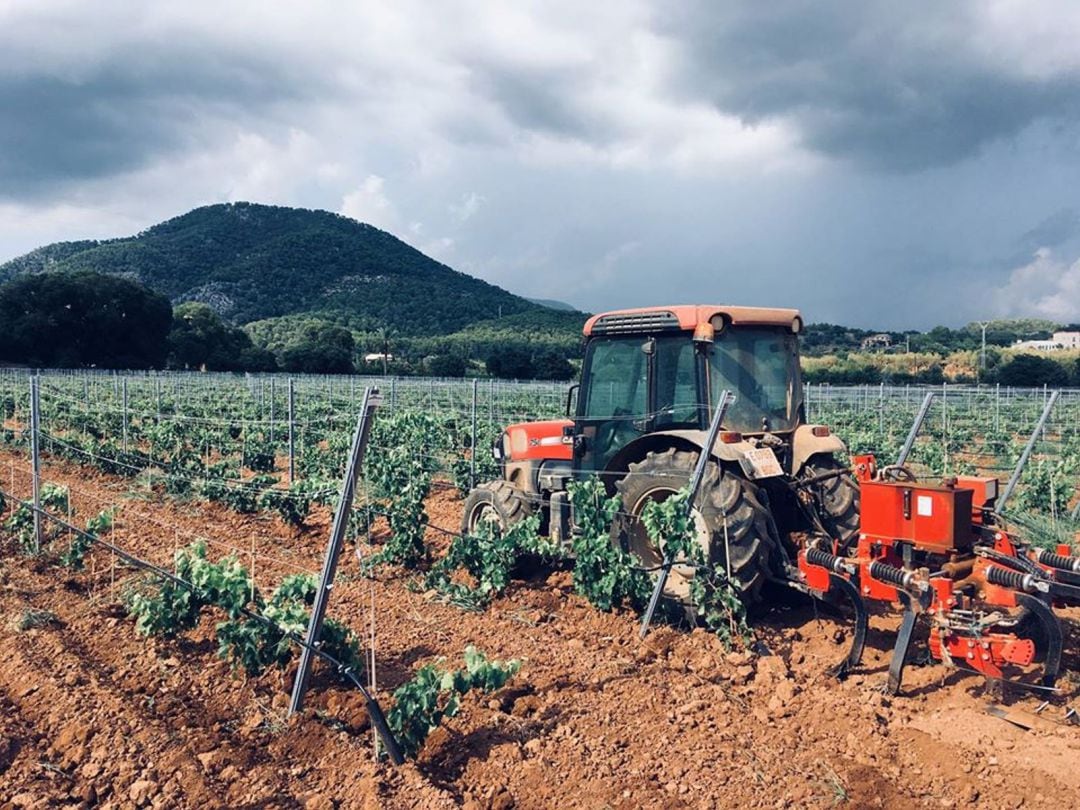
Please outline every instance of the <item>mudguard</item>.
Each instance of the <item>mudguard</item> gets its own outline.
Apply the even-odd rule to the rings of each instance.
[[[806,425],[801,425],[791,434],[792,454],[791,470],[793,475],[797,475],[810,457],[819,454],[840,454],[843,461],[847,464],[847,447],[841,439],[832,433],[824,436],[814,436],[814,429],[822,426]]]
[[[612,458],[607,468],[609,472],[621,472],[627,470],[631,462],[641,459],[649,452],[656,450],[662,450],[672,446],[695,450],[700,450],[707,440],[707,430],[670,430],[647,434],[628,443]],[[754,445],[747,441],[724,443],[718,439],[715,443],[711,455],[718,460],[737,463],[750,450],[754,450]]]

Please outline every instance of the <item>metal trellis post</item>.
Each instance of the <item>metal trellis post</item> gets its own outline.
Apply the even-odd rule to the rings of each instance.
[[[128,393],[127,378],[123,377],[121,385],[122,407],[122,443],[124,452],[128,452]]]
[[[40,466],[40,413],[39,390],[39,378],[36,374],[30,377],[30,429],[32,468],[32,493],[34,509],[33,521],[34,531],[34,553],[40,552],[42,539],[41,509],[40,496],[41,483]]]
[[[343,480],[332,526],[331,534],[305,640],[307,646],[303,647],[290,703],[289,715],[302,710],[304,695],[309,682],[313,659],[310,647],[318,647],[330,593],[332,589],[341,550],[343,546],[357,483],[375,409],[380,403],[379,390],[369,387],[364,392],[363,401],[352,441],[350,455]]]
[[[928,413],[933,399],[935,395],[933,391],[928,391],[918,411],[896,461],[896,466],[904,466],[913,447],[919,432]]]
[[[472,384],[471,419],[470,448],[470,490],[476,487],[476,456],[478,448],[477,437],[477,406],[478,380],[474,377]]]
[[[1038,439],[1061,392],[1056,389],[1050,396],[1045,405],[1039,420],[1028,441],[1015,468],[1011,477],[996,504],[996,508],[999,512],[1003,510],[1019,481],[1023,471]]]
[[[295,406],[294,389],[294,382],[291,377],[288,381],[288,477],[290,486],[295,482],[295,433],[294,410]]]
[[[273,377],[270,378],[270,396],[269,419],[269,436],[272,447],[275,440],[275,381]]]

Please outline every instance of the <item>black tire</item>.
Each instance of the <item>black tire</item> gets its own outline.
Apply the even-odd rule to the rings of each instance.
[[[523,491],[513,484],[504,480],[496,480],[481,484],[471,491],[464,502],[461,530],[463,534],[473,533],[481,520],[495,520],[503,531],[533,513],[532,505]]]
[[[832,538],[838,540],[842,551],[846,550],[856,541],[860,524],[860,502],[858,485],[853,476],[848,472],[822,480],[810,488],[818,507],[818,514],[824,527]],[[847,467],[832,455],[819,454],[811,457],[804,466],[802,476],[808,478],[843,470]]]
[[[709,564],[725,564],[725,548],[731,550],[727,565],[732,581],[745,603],[757,602],[771,565],[774,546],[768,527],[768,515],[756,497],[754,484],[734,472],[723,469],[715,462],[710,462],[706,468],[695,516],[701,544]],[[623,509],[613,526],[613,540],[638,557],[646,567],[657,567],[662,561],[660,553],[637,518],[648,500],[662,500],[688,485],[698,458],[698,452],[669,449],[662,452],[650,452],[642,461],[631,464],[627,475],[615,484],[623,500]],[[694,571],[687,566],[674,566],[664,595],[687,606],[689,599],[689,581]]]

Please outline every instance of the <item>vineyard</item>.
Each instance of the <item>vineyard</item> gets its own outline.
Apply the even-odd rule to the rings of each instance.
[[[639,642],[635,614],[648,598],[649,578],[606,540],[617,504],[587,482],[570,492],[583,529],[574,542],[575,565],[538,536],[537,518],[477,538],[459,534],[463,497],[474,484],[499,476],[489,448],[507,423],[565,415],[565,384],[395,378],[40,373],[0,371],[0,593],[9,659],[0,666],[0,697],[5,715],[0,761],[0,796],[15,806],[358,806],[363,799],[391,806],[674,806],[893,806],[961,804],[1059,806],[1077,789],[1075,729],[1045,720],[1026,731],[985,714],[976,679],[916,670],[912,698],[886,699],[877,688],[888,642],[872,639],[867,671],[839,685],[823,676],[846,632],[844,620],[799,603],[749,617],[721,586],[705,586],[703,628],[660,627]],[[1061,391],[1035,435],[1052,391],[939,386],[908,462],[922,477],[977,473],[1009,479],[1030,441],[1032,448],[1006,512],[1049,544],[1075,535],[1080,477],[1080,391]],[[806,386],[807,420],[829,426],[855,451],[895,460],[928,388]],[[290,717],[288,698],[367,388],[379,389],[357,490],[345,522],[346,550],[333,588],[306,709]],[[376,696],[409,764],[390,768],[362,691]],[[647,516],[651,535],[675,548],[690,531],[669,508]],[[1035,785],[1010,783],[1007,768],[1032,772]],[[933,755],[941,743],[963,753],[954,763]],[[883,639],[895,620],[879,615],[871,630]],[[1008,743],[987,756],[989,738]],[[40,482],[34,511],[35,449]]]

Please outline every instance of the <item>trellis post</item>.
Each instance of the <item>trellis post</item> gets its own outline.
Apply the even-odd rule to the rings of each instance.
[[[478,380],[473,377],[472,384],[471,414],[470,467],[470,489],[475,488],[476,484],[476,455],[478,447],[477,438],[477,406]]]
[[[290,486],[295,482],[295,413],[294,382],[292,378],[289,378],[288,383],[288,477]]]
[[[30,429],[32,468],[32,493],[34,509],[33,521],[34,535],[34,552],[38,553],[41,547],[42,539],[41,507],[40,496],[41,483],[40,464],[40,423],[39,376],[35,373],[30,376]]]
[[[128,411],[128,392],[127,379],[126,376],[122,379],[121,386],[122,408],[122,443],[124,452],[127,453],[128,449],[128,422],[129,418]]]
[[[319,646],[321,633],[330,594],[333,585],[341,550],[343,546],[354,496],[375,409],[381,403],[377,388],[368,387],[364,392],[362,406],[352,440],[350,455],[343,479],[318,587],[295,681],[289,711],[290,715],[302,709],[304,697],[310,678],[313,655],[311,648]]]

